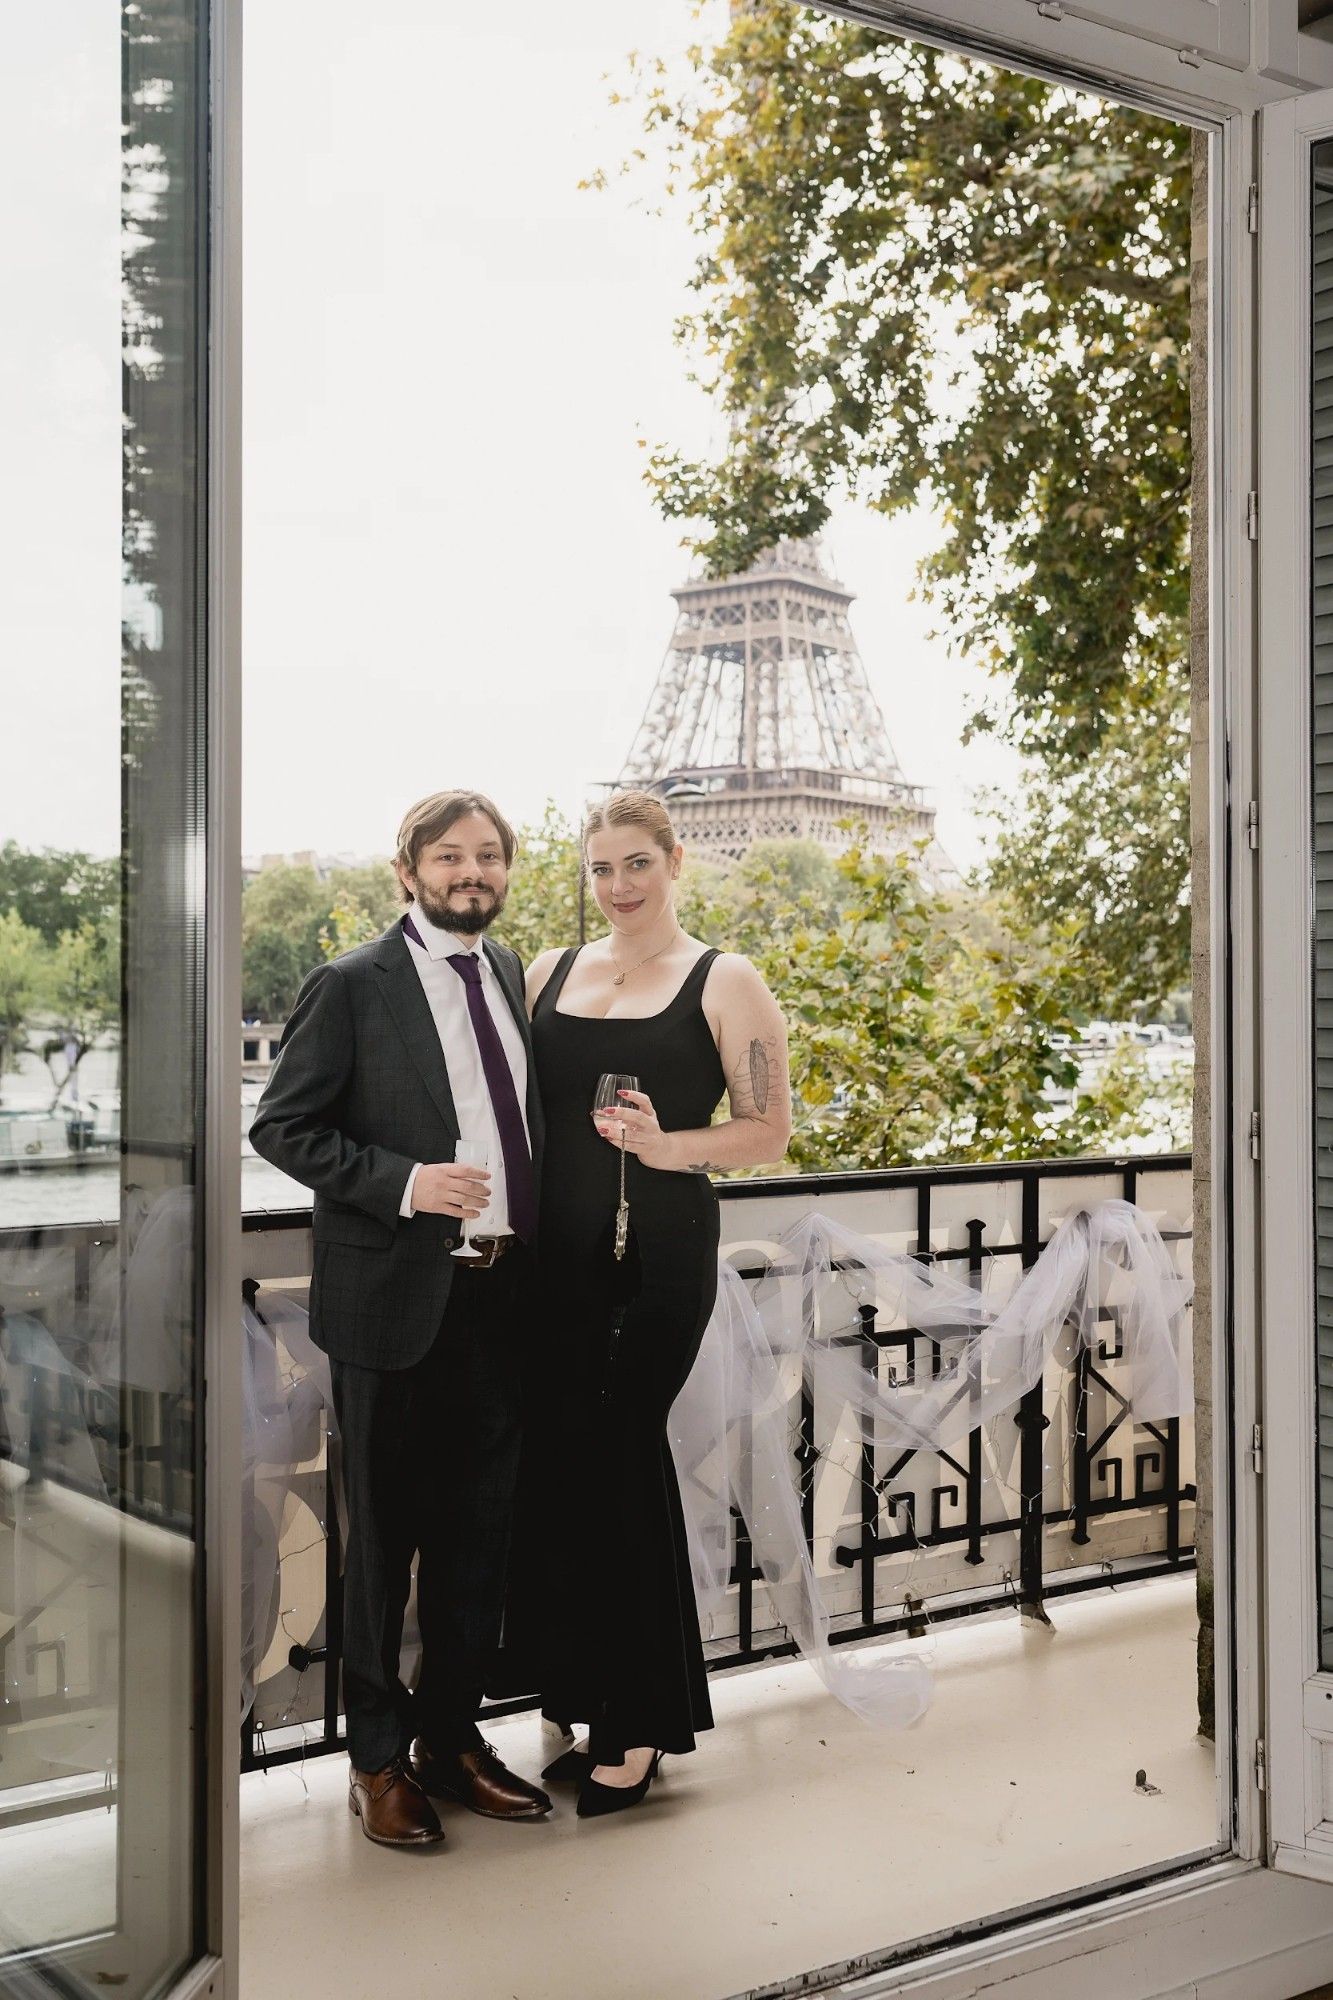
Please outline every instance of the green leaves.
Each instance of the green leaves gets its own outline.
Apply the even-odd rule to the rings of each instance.
[[[742,569],[782,536],[814,533],[846,498],[888,514],[929,499],[943,528],[921,576],[952,644],[984,666],[995,686],[963,732],[1000,730],[1035,762],[1029,794],[1078,792],[1086,848],[1040,819],[1031,839],[1007,822],[1001,883],[1038,920],[1060,899],[1089,925],[1116,911],[1113,995],[1144,1004],[1187,979],[1186,848],[1174,833],[1186,798],[1190,459],[1189,385],[1191,137],[1185,128],[1063,88],[954,57],[778,0],[751,0],[680,75],[656,76],[638,106],[691,206],[700,241],[693,300],[677,336],[727,423],[717,457],[695,461],[664,443],[649,456],[647,482],[664,516],[690,524],[692,543],[714,573]],[[1129,853],[1149,951],[1135,992],[1127,887],[1109,888],[1102,853]],[[1090,765],[1108,757],[1116,784],[1090,782]]]
[[[17,908],[0,909],[0,1078],[28,1046],[27,1023],[41,993],[44,976],[45,945],[40,931],[24,921]]]
[[[333,869],[325,879],[309,864],[281,864],[265,868],[247,883],[242,900],[242,1003],[245,1016],[280,1022],[287,1017],[303,978],[322,957],[331,957],[383,932],[399,909],[396,878],[388,862],[376,862],[363,867]]]

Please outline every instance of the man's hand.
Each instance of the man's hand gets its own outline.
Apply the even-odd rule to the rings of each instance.
[[[490,1176],[488,1171],[480,1167],[450,1163],[422,1164],[418,1172],[412,1192],[413,1211],[447,1215],[459,1219],[472,1220],[481,1214],[489,1201]]]

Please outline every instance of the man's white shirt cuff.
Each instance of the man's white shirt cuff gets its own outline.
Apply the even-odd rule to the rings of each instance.
[[[410,1218],[413,1213],[413,1199],[414,1189],[418,1174],[421,1170],[421,1163],[416,1163],[412,1168],[409,1174],[401,1202],[399,1213],[402,1218]]]

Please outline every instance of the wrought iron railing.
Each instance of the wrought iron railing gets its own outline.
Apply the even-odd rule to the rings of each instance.
[[[1131,1422],[1115,1382],[1121,1351],[1116,1309],[1105,1309],[1106,1338],[1091,1352],[1068,1339],[1053,1355],[1043,1380],[1012,1411],[1012,1455],[1001,1423],[974,1430],[956,1453],[889,1452],[872,1434],[847,1430],[845,1412],[817,1410],[806,1384],[795,1384],[793,1475],[838,1645],[1014,1607],[1039,1618],[1050,1600],[1191,1565],[1193,1433],[1189,1421]],[[1035,1261],[1058,1216],[1075,1203],[1122,1196],[1147,1208],[1185,1273],[1190,1249],[1190,1159],[1175,1155],[1117,1161],[1041,1162],[723,1183],[723,1241],[742,1271],[757,1276],[763,1252],[800,1207],[816,1207],[915,1256],[957,1266],[1001,1292]],[[326,1503],[334,1453],[302,1469],[298,1519],[287,1522],[278,1544],[284,1565],[322,1560],[281,1592],[283,1612],[244,1733],[247,1765],[313,1753],[338,1744],[337,1668],[341,1589],[336,1509]],[[737,1517],[730,1592],[707,1640],[715,1670],[790,1653]],[[299,1287],[310,1267],[307,1211],[248,1215],[246,1259],[252,1300],[270,1286]],[[938,1345],[917,1329],[881,1326],[867,1309],[851,1337],[869,1368],[897,1365],[899,1380],[940,1365]],[[530,1705],[520,1697],[495,1704],[494,1714]]]
[[[956,1452],[893,1452],[840,1411],[816,1409],[807,1384],[793,1383],[793,1468],[836,1643],[907,1632],[1012,1606],[1038,1617],[1055,1598],[1191,1564],[1193,1436],[1190,1422],[1132,1423],[1115,1386],[1120,1347],[1113,1308],[1103,1343],[1091,1353],[1067,1340],[1006,1422],[973,1431]],[[115,1295],[119,1252],[114,1225],[0,1231],[0,1356],[6,1409],[24,1420],[0,1436],[0,1451],[32,1490],[44,1480],[170,1528],[187,1528],[193,1514],[193,1419],[189,1404],[120,1344],[124,1383],[111,1395],[97,1387],[104,1301]],[[1066,1207],[1118,1195],[1141,1202],[1187,1271],[1192,1197],[1187,1154],[1126,1160],[1019,1163],[722,1183],[723,1244],[750,1273],[798,1209],[815,1207],[914,1256],[953,1264],[1000,1293],[1034,1260]],[[242,1751],[247,1764],[328,1750],[339,1742],[338,1671],[342,1568],[335,1506],[337,1460],[326,1439],[320,1451],[266,1494],[261,1473],[255,1500],[269,1504],[281,1575],[277,1625],[262,1663]],[[730,1589],[706,1641],[714,1669],[746,1663],[792,1650],[772,1611],[738,1517]],[[261,1306],[274,1287],[302,1293],[311,1267],[308,1210],[245,1217],[247,1291]],[[82,1677],[63,1668],[39,1689],[27,1667],[59,1639],[60,1618],[29,1613],[22,1628],[0,1625],[0,1666],[23,1646],[29,1719],[97,1705],[104,1698],[91,1648]],[[850,1335],[866,1365],[906,1378],[939,1365],[939,1348],[915,1329],[881,1325],[866,1311]],[[521,1696],[496,1705],[499,1713],[527,1705]]]

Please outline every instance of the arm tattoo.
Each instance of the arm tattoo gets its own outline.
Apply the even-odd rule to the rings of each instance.
[[[765,1114],[768,1102],[770,1083],[770,1070],[769,1059],[762,1042],[757,1038],[750,1041],[748,1057],[751,1087],[756,1106],[761,1116]]]
[[[720,1164],[706,1161],[690,1163],[688,1170],[692,1172],[719,1173],[726,1171]]]
[[[749,1042],[747,1049],[736,1064],[732,1094],[734,1116],[765,1118],[773,1094],[775,1070],[776,1039],[764,1040],[756,1037]]]

